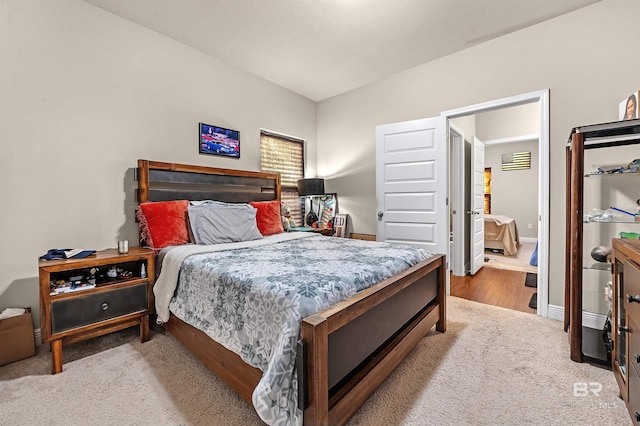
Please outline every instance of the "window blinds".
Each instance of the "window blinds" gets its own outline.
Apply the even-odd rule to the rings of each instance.
[[[282,201],[288,205],[291,211],[292,216],[297,226],[302,226],[302,211],[301,200],[298,195],[297,185],[297,181],[304,178],[304,143],[300,140],[293,140],[286,137],[264,132],[261,132],[260,144],[261,160],[261,171],[271,173],[279,173],[281,178],[281,195]]]

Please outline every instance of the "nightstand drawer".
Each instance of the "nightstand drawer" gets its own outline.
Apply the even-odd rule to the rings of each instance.
[[[142,283],[131,286],[69,298],[51,302],[51,320],[52,334],[60,333],[72,329],[133,313],[146,311],[148,307],[147,293],[148,283]]]

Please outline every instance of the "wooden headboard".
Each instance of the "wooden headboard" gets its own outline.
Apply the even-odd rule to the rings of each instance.
[[[136,179],[138,183],[137,201],[141,203],[151,201],[190,200],[203,200],[208,199],[234,203],[244,203],[252,201],[267,201],[281,198],[280,174],[257,172],[160,162],[145,160],[138,160],[138,167],[136,171]]]

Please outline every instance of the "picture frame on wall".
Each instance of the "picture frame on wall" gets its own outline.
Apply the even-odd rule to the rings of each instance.
[[[334,221],[333,225],[335,230],[335,236],[343,238],[347,236],[347,226],[348,214],[335,214]]]
[[[203,123],[199,123],[199,154],[219,155],[236,158],[240,158],[240,132],[236,130],[228,129]]]

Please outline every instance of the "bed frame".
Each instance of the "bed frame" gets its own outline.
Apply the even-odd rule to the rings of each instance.
[[[446,330],[446,264],[444,255],[435,255],[417,265],[375,285],[328,309],[303,319],[298,350],[299,407],[304,410],[304,425],[343,425],[349,419],[402,361],[434,325],[439,333]],[[241,202],[280,199],[280,176],[275,174],[138,160],[138,202],[184,199],[194,200],[209,199],[231,202]],[[261,371],[247,364],[238,356],[213,340],[203,332],[172,316],[165,327],[243,398],[251,404],[253,391],[262,375]]]

